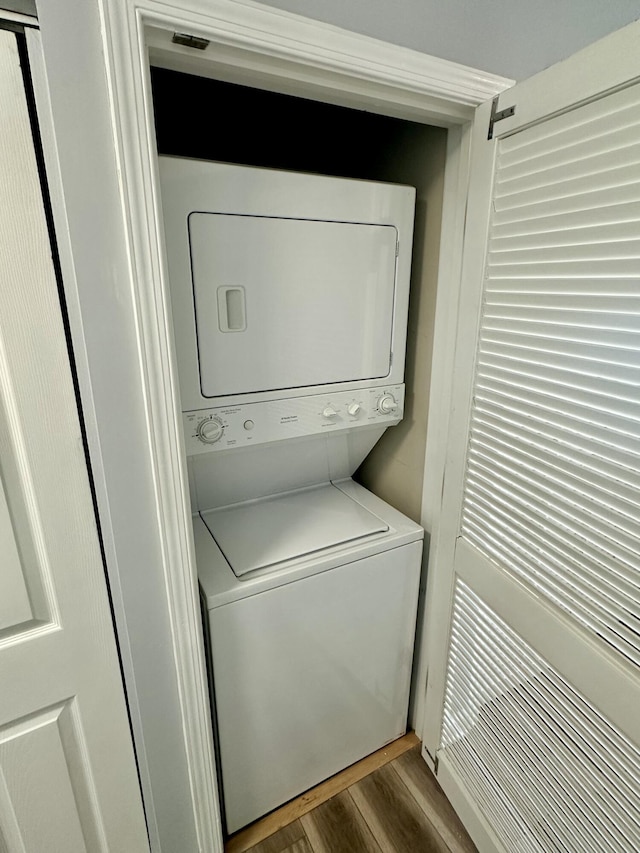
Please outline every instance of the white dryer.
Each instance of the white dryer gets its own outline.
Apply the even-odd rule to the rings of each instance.
[[[413,188],[160,157],[169,276],[198,571],[210,664],[210,676],[227,830],[233,831],[405,733],[423,537],[422,529],[351,480],[351,476],[387,428],[402,419],[404,399],[403,377],[414,196]]]

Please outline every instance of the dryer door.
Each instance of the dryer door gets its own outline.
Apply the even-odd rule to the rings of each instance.
[[[291,388],[385,377],[390,372],[395,279],[397,231],[394,226],[193,212],[188,218],[194,291],[201,390],[205,397]]]

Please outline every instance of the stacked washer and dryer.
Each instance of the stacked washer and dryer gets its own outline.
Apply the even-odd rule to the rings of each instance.
[[[350,478],[387,428],[402,420],[404,361],[415,190],[409,187],[166,157],[159,158],[172,308],[197,562],[210,671],[212,709],[227,830],[231,833],[403,734],[406,729],[423,534],[422,529]]]

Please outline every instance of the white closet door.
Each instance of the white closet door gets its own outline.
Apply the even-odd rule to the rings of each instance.
[[[467,822],[481,850],[528,851],[638,851],[640,845],[640,83],[636,82],[640,27],[634,25],[501,96],[500,108],[515,106],[515,115],[495,124],[493,140],[487,139],[489,105],[480,109],[476,123],[463,297],[457,352],[457,374],[444,493],[443,524],[431,568],[433,572],[431,611],[434,623],[425,744],[443,786]]]
[[[0,833],[0,850],[6,853],[141,853],[149,848],[76,405],[15,33],[0,30],[0,228]]]

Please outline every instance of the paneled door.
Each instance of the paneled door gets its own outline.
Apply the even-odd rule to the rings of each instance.
[[[566,853],[640,850],[640,82],[640,24],[633,25],[501,95],[499,107],[480,107],[475,125],[453,408],[443,496],[443,519],[432,564],[432,637],[425,748],[441,782],[482,851]]]
[[[0,345],[0,852],[11,853],[142,853],[149,848],[79,420],[28,109],[17,33],[0,31]]]

